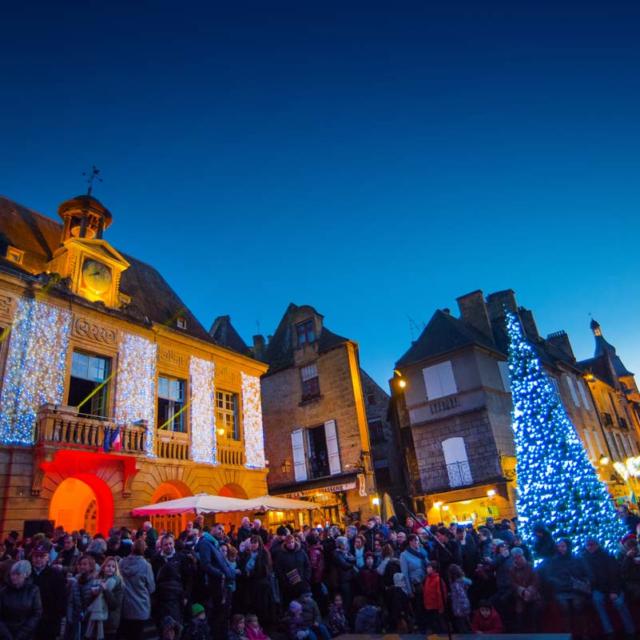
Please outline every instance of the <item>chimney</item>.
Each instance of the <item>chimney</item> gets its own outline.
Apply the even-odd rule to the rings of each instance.
[[[492,293],[487,296],[486,303],[490,320],[494,321],[504,317],[505,313],[505,309],[517,315],[517,307],[514,290],[508,289],[506,290]]]
[[[493,334],[483,294],[481,290],[477,290],[457,298],[461,319],[468,324],[487,337],[493,340]]]
[[[263,360],[265,353],[265,337],[259,334],[253,336],[253,356],[259,360]]]
[[[541,338],[537,328],[533,314],[530,310],[520,307],[519,310],[520,319],[526,335],[530,340],[537,341]]]
[[[563,352],[572,362],[575,362],[575,358],[569,338],[566,332],[562,330],[552,333],[547,336],[547,341]]]

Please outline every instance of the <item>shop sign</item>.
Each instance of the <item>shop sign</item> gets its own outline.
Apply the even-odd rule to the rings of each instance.
[[[305,496],[312,496],[320,492],[337,493],[354,489],[356,485],[355,481],[350,483],[347,483],[316,488],[302,491],[292,492],[283,495],[283,497],[292,498],[297,498]]]

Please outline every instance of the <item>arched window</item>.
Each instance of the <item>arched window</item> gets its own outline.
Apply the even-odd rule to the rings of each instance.
[[[455,487],[469,485],[473,482],[464,441],[463,437],[454,437],[443,441],[442,446],[449,479],[449,483],[451,487]]]

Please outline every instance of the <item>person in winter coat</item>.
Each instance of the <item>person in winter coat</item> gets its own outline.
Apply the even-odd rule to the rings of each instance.
[[[472,631],[477,634],[499,634],[503,632],[503,625],[502,620],[497,610],[492,606],[490,602],[486,600],[479,601],[479,606],[473,615],[471,625]]]
[[[311,570],[311,587],[314,598],[323,612],[327,611],[326,586],[324,585],[325,575],[325,555],[323,546],[320,542],[316,534],[312,533],[307,536],[307,549]]]
[[[115,557],[109,556],[105,559],[98,576],[102,589],[102,594],[105,600],[107,607],[107,618],[104,625],[105,640],[115,640],[117,635],[121,620],[122,610],[122,606],[124,595],[124,587],[121,575],[119,569],[119,563]]]
[[[439,527],[435,534],[435,543],[432,548],[431,559],[436,560],[439,564],[441,575],[448,576],[448,567],[453,564],[461,566],[462,562],[461,548],[457,541],[453,539],[453,535],[449,530],[444,527]]]
[[[151,565],[144,557],[147,547],[146,541],[140,538],[134,542],[131,555],[122,559],[119,566],[124,586],[121,629],[126,640],[137,640],[141,638],[145,622],[151,618],[151,595],[155,590],[155,581]]]
[[[413,630],[413,611],[411,603],[411,595],[404,576],[400,571],[393,575],[394,585],[386,590],[385,602],[388,613],[387,627],[389,632],[402,633],[408,633]]]
[[[556,543],[556,554],[543,562],[540,568],[540,574],[543,585],[550,589],[553,599],[558,606],[562,616],[564,632],[574,632],[578,635],[584,635],[586,630],[583,612],[585,607],[589,590],[588,577],[584,563],[572,554],[572,548],[570,540],[562,538]]]
[[[259,535],[253,534],[249,540],[248,549],[241,554],[239,561],[239,568],[244,579],[243,588],[245,600],[244,609],[255,613],[263,624],[268,625],[273,621],[275,608],[271,583],[272,567],[270,554],[264,547],[262,539]]]
[[[205,607],[199,603],[192,604],[191,613],[191,621],[184,631],[183,635],[181,640],[211,640],[211,635],[208,623],[206,617]]]
[[[426,567],[428,560],[427,554],[420,544],[419,537],[415,534],[410,534],[407,539],[408,543],[406,548],[400,555],[400,566],[412,596],[412,601],[416,625],[417,625],[420,632],[426,631],[426,623],[422,591],[423,585],[426,575]]]
[[[556,553],[556,547],[551,534],[547,528],[542,523],[535,525],[533,529],[535,542],[533,549],[535,557],[541,560],[552,558]]]
[[[367,598],[370,603],[379,604],[382,579],[374,567],[375,558],[373,553],[368,551],[365,556],[365,566],[358,572],[357,581],[360,593]]]
[[[97,575],[95,558],[87,554],[82,554],[76,564],[77,572],[71,583],[66,629],[65,633],[68,638],[84,637],[86,632],[90,617],[89,607],[100,594],[100,587]]]
[[[154,619],[158,628],[165,617],[169,616],[180,625],[183,621],[183,613],[191,595],[193,579],[193,566],[190,560],[183,554],[175,550],[175,541],[172,534],[165,534],[161,538],[159,551],[151,558],[151,565],[154,574],[155,590],[152,599],[152,610]]]
[[[591,592],[593,603],[599,616],[603,631],[608,636],[613,634],[614,629],[607,610],[606,601],[610,602],[617,612],[622,622],[625,632],[629,635],[635,634],[635,624],[626,605],[620,577],[620,568],[615,559],[600,546],[597,540],[590,538],[586,542],[583,558],[591,586]]]
[[[514,596],[513,605],[513,623],[514,631],[518,633],[536,633],[538,625],[537,623],[541,602],[538,576],[528,562],[521,548],[516,547],[511,550],[512,562],[509,575]]]
[[[311,568],[308,557],[294,536],[290,534],[285,539],[281,550],[278,554],[275,564],[275,571],[279,582],[284,606],[285,605],[303,593],[310,590]]]
[[[444,632],[446,628],[445,621],[445,615],[448,593],[447,585],[440,575],[437,561],[433,561],[427,565],[426,574],[423,589],[423,600],[426,618],[426,624],[431,633],[440,633]]]
[[[21,560],[12,565],[9,574],[7,584],[0,588],[0,640],[34,640],[37,627],[42,614],[42,606],[39,589],[30,581],[31,571],[31,566],[27,560]]]
[[[333,564],[336,569],[337,586],[338,590],[342,596],[345,609],[348,613],[351,609],[353,592],[353,585],[355,574],[355,557],[348,551],[349,547],[349,542],[346,537],[340,536],[336,540],[336,548],[333,555]]]
[[[380,634],[382,625],[381,609],[373,605],[367,603],[366,599],[359,595],[354,601],[354,612],[355,616],[354,629],[354,634]]]
[[[633,609],[640,605],[640,554],[637,544],[629,544],[621,563],[621,577],[625,596]]]
[[[346,614],[344,608],[341,594],[335,594],[333,601],[329,606],[329,611],[327,619],[327,626],[330,632],[333,637],[350,632]]]
[[[33,549],[31,555],[32,572],[31,576],[32,582],[39,588],[43,609],[43,613],[36,632],[36,640],[48,640],[59,635],[62,621],[66,614],[67,600],[67,587],[65,573],[61,567],[55,568],[49,565],[50,553],[50,545],[40,544]]]
[[[509,622],[513,612],[513,590],[510,571],[512,563],[511,555],[508,545],[499,538],[496,546],[493,564],[494,565],[496,590],[490,600],[492,604],[500,614],[502,620]]]
[[[449,582],[451,593],[451,607],[453,616],[454,628],[459,633],[469,633],[471,629],[469,622],[469,616],[471,612],[471,607],[467,592],[471,582],[464,574],[460,566],[455,564],[449,565]]]

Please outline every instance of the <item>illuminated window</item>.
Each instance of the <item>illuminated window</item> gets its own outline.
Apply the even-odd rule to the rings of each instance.
[[[318,376],[317,365],[314,363],[300,368],[302,387],[302,401],[320,396],[319,378]]]
[[[238,398],[237,394],[225,391],[216,391],[216,429],[225,431],[222,437],[232,440],[239,441],[241,438],[238,416]]]
[[[158,380],[158,408],[157,425],[158,429],[184,433],[186,430],[185,426],[184,413],[185,384],[184,380],[160,376]]]
[[[77,407],[79,413],[98,417],[107,417],[108,409],[109,378],[110,376],[111,362],[109,358],[77,351],[73,351],[72,362],[67,405]]]
[[[310,319],[296,325],[296,333],[298,342],[298,346],[302,346],[302,345],[315,342],[316,338],[313,319]]]
[[[184,330],[186,330],[187,326],[187,322],[185,318],[181,317],[178,317],[176,322],[177,326],[177,328]]]
[[[17,264],[22,264],[24,256],[24,251],[23,251],[11,246],[7,248],[6,256],[8,260]]]

